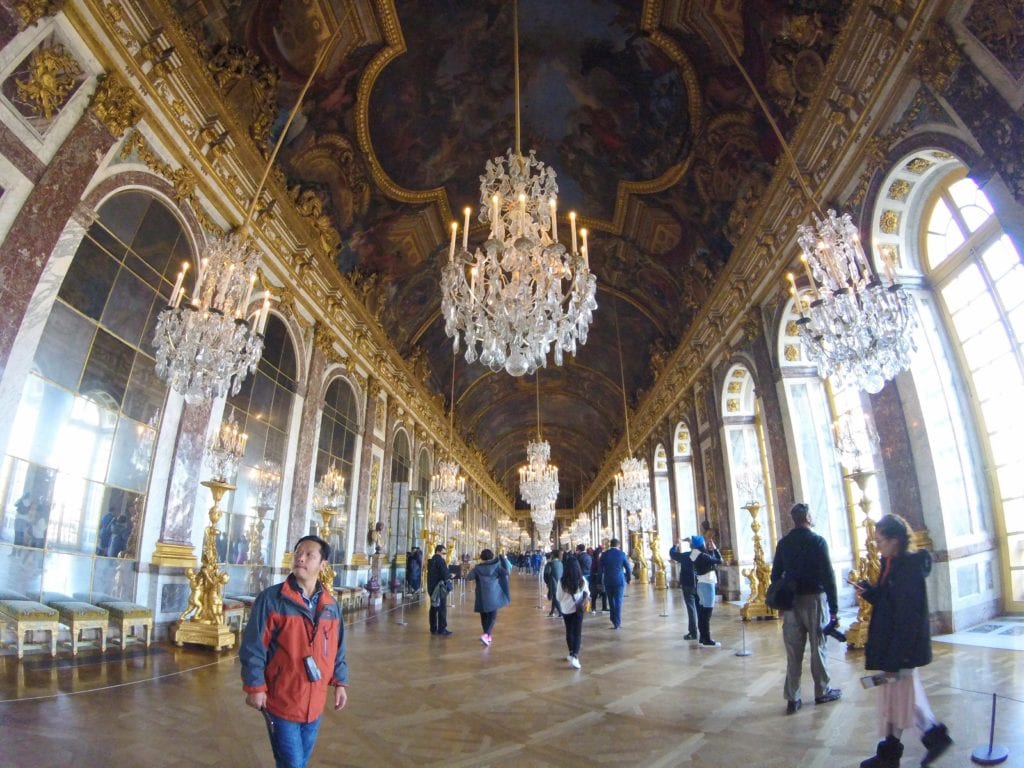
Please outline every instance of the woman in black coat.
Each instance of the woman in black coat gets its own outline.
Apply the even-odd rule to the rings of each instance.
[[[900,741],[903,730],[915,726],[921,731],[927,752],[921,764],[926,767],[952,744],[945,725],[936,721],[921,683],[918,668],[929,664],[932,658],[925,577],[931,572],[931,555],[926,551],[910,551],[910,527],[902,517],[889,514],[880,519],[875,528],[875,539],[881,559],[881,574],[877,585],[862,581],[855,585],[855,592],[873,606],[865,655],[866,669],[881,671],[883,682],[879,703],[884,740],[878,744],[876,755],[862,762],[861,768],[898,768],[904,745]]]

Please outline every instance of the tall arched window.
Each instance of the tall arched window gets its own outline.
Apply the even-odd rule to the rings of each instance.
[[[671,491],[669,479],[669,466],[667,452],[663,444],[658,443],[655,448],[653,460],[653,478],[654,486],[652,491],[658,531],[667,548],[673,540]]]
[[[236,483],[237,488],[225,506],[227,513],[221,520],[217,547],[219,560],[228,564],[227,571],[231,580],[224,590],[229,594],[243,594],[252,584],[247,564],[250,539],[256,520],[257,493],[253,481],[255,468],[266,459],[284,467],[294,398],[297,387],[297,368],[295,351],[285,323],[276,315],[271,314],[266,325],[263,354],[253,375],[246,378],[237,394],[228,398],[225,405],[225,417],[233,410],[243,432],[248,435],[245,454],[239,468]],[[264,531],[264,561],[270,564],[270,547],[275,538],[279,520],[278,510],[281,506],[279,493],[278,508],[268,511]]]
[[[351,510],[355,508],[354,476],[353,472],[359,425],[357,398],[350,384],[343,378],[337,377],[329,383],[325,392],[323,411],[321,417],[314,477],[316,482],[327,473],[333,465],[345,479],[346,496],[345,513],[336,517],[332,525],[332,560],[333,564],[344,564],[347,560],[347,545]]]
[[[736,560],[742,563],[753,562],[754,553],[752,519],[743,506],[753,500],[760,504],[761,541],[767,557],[774,545],[774,521],[771,489],[766,477],[767,460],[759,410],[753,378],[744,364],[735,364],[728,371],[723,385],[722,402],[723,431],[730,485],[731,515],[737,545]]]
[[[392,555],[406,552],[411,546],[409,511],[409,496],[411,473],[411,451],[407,434],[403,428],[396,431],[393,441],[388,498],[388,537],[389,545],[388,552]]]
[[[180,261],[190,259],[191,248],[181,225],[169,208],[147,193],[132,191],[117,194],[104,203],[78,248],[54,302],[23,389],[0,472],[1,516],[0,539],[23,547],[20,567],[13,570],[7,586],[33,595],[42,590],[68,593],[93,591],[133,597],[134,573],[131,563],[137,556],[155,440],[166,400],[167,387],[155,374],[152,341],[157,315],[166,306]]]
[[[678,533],[677,540],[700,530],[696,506],[693,465],[692,460],[692,448],[689,429],[681,421],[675,428],[673,443],[673,469],[675,478],[676,498],[676,522]]]
[[[970,390],[980,434],[1004,567],[1004,594],[1007,610],[1024,610],[1024,450],[1020,438],[1024,428],[1024,318],[1024,270],[1017,247],[1002,230],[991,203],[975,182],[958,169],[942,179],[925,212],[921,266],[934,290],[943,324],[955,347],[954,362]],[[958,494],[962,500],[960,513],[948,518],[954,535],[969,536],[985,527],[978,490],[967,478],[978,474],[971,465],[970,444],[966,439],[961,447],[949,446],[935,460],[964,480],[942,491]],[[964,420],[953,418],[954,428]]]

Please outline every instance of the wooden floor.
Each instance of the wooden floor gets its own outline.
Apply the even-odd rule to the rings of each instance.
[[[625,601],[622,630],[612,631],[606,614],[591,614],[585,620],[580,672],[567,667],[563,623],[539,611],[536,579],[513,576],[513,605],[499,613],[493,648],[484,648],[470,593],[449,611],[452,637],[431,637],[427,631],[426,606],[415,604],[398,610],[391,604],[355,615],[348,629],[349,705],[342,713],[326,712],[313,766],[694,766],[724,768],[855,766],[873,751],[876,738],[874,691],[860,688],[863,660],[830,640],[832,682],[846,692],[841,702],[815,707],[809,673],[805,668],[802,711],[787,717],[781,691],[785,666],[780,627],[775,621],[746,624],[747,658],[734,655],[744,645],[736,606],[717,606],[711,628],[722,649],[700,649],[683,640],[686,616],[678,593],[631,590]],[[273,767],[262,718],[244,706],[235,654],[157,644],[147,651],[82,652],[76,663],[65,653],[54,662],[42,656],[0,657],[0,766]],[[988,741],[992,691],[999,693],[995,741],[1011,749],[1007,765],[1024,766],[1024,659],[1019,652],[935,643],[935,661],[922,675],[936,713],[948,723],[956,745],[936,765],[959,768],[970,765],[970,752]],[[908,738],[904,766],[917,766],[924,751],[915,737]]]

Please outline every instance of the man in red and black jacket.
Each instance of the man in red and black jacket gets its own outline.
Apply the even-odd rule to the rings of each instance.
[[[330,546],[317,536],[305,536],[298,541],[294,551],[292,572],[284,582],[265,589],[255,600],[239,653],[246,704],[262,711],[266,720],[277,768],[305,768],[314,747],[327,697],[328,685],[335,686],[334,707],[338,711],[346,705],[348,676],[342,616],[337,602],[329,590],[324,590],[319,580],[322,563],[329,561]]]

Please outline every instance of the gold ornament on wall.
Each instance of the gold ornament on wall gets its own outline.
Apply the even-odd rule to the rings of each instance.
[[[82,72],[81,67],[69,52],[59,42],[52,45],[40,47],[31,54],[28,64],[28,76],[26,80],[16,79],[17,98],[29,107],[36,115],[41,115],[47,122],[61,108],[80,83]]]
[[[117,74],[109,73],[100,78],[92,99],[91,108],[93,112],[104,124],[115,138],[119,138],[141,118],[142,107],[132,91]]]
[[[65,4],[67,0],[23,0],[15,4],[15,8],[24,29],[36,23],[40,19],[44,17],[56,15],[62,8]]]

